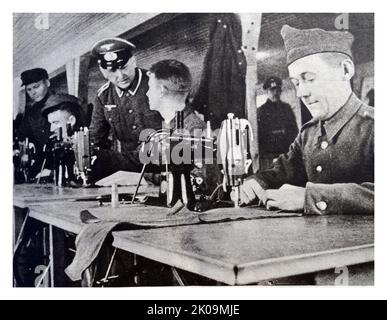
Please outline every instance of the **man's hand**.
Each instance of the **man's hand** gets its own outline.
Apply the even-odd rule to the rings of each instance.
[[[305,188],[284,184],[280,189],[276,190],[266,190],[263,198],[261,199],[269,210],[273,209],[277,209],[289,211],[296,211],[296,212],[304,210],[304,206],[306,189]]]
[[[256,199],[260,199],[261,201],[265,194],[265,191],[258,182],[254,179],[250,179],[246,181],[245,181],[241,187],[240,198],[240,203],[245,205],[249,204],[255,200]]]

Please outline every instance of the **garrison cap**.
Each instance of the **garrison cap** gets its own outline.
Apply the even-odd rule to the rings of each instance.
[[[125,66],[129,59],[133,56],[133,52],[136,47],[130,42],[124,39],[118,38],[107,38],[99,41],[94,45],[92,51],[92,55],[96,57],[99,65],[104,69],[112,70],[113,71],[121,67]]]
[[[269,77],[265,82],[263,86],[263,89],[266,90],[277,88],[281,88],[282,86],[282,80],[280,78],[276,77]]]
[[[284,25],[281,30],[281,34],[284,41],[285,47],[287,54],[287,64],[289,65],[301,58],[311,55],[320,53],[333,52],[341,53],[347,55],[352,59],[353,58],[351,49],[354,39],[353,35],[347,31],[327,31],[319,28],[302,30],[291,27],[288,25]]]
[[[46,117],[49,113],[56,111],[65,106],[70,110],[73,110],[75,114],[78,111],[76,110],[81,108],[79,99],[74,96],[67,94],[54,94],[50,95],[41,111],[42,115]]]
[[[21,76],[22,86],[24,86],[37,82],[41,80],[46,80],[49,78],[48,73],[45,69],[41,68],[35,68],[33,69],[27,70],[22,73]]]

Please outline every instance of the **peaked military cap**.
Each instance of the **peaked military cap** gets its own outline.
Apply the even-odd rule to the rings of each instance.
[[[265,82],[263,86],[264,91],[265,90],[277,88],[281,88],[282,86],[282,80],[280,78],[276,77],[269,77]]]
[[[133,52],[136,47],[130,42],[124,39],[118,38],[107,38],[99,41],[93,46],[92,53],[97,59],[99,65],[104,69],[112,70],[113,71],[126,65],[129,59],[133,56]]]

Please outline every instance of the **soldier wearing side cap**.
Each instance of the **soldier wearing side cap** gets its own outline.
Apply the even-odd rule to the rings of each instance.
[[[118,38],[108,38],[97,42],[92,49],[92,54],[97,60],[101,72],[108,81],[98,91],[94,106],[90,128],[91,139],[95,146],[100,148],[96,155],[97,159],[94,163],[94,176],[99,179],[120,170],[133,171],[142,170],[138,155],[139,145],[139,135],[145,129],[160,129],[162,122],[160,114],[149,109],[149,103],[146,94],[148,87],[148,78],[146,70],[138,68],[134,54],[135,46],[128,41]],[[111,150],[110,133],[114,142],[118,147],[118,152]]]
[[[284,40],[290,77],[296,89],[297,95],[311,112],[313,119],[304,125],[287,154],[281,155],[273,168],[268,170],[259,172],[248,180],[242,187],[242,202],[249,203],[258,198],[270,209],[279,209],[293,211],[302,211],[306,214],[374,214],[374,118],[373,109],[358,99],[352,91],[351,80],[355,71],[351,49],[354,37],[349,32],[327,31],[321,29],[299,30],[285,25],[280,32]]]
[[[260,160],[260,168],[265,169],[270,168],[277,157],[283,153],[287,152],[291,143],[293,142],[298,133],[298,129],[295,117],[290,105],[281,100],[282,86],[282,80],[277,77],[269,77],[264,83],[263,88],[267,93],[267,101],[257,109],[259,146]]]

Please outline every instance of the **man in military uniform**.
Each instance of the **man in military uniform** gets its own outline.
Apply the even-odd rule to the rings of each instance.
[[[264,82],[263,89],[267,91],[268,100],[257,111],[259,138],[260,168],[265,169],[271,167],[274,161],[279,155],[288,151],[290,145],[294,140],[298,133],[298,129],[295,117],[290,105],[282,101],[281,102],[282,84],[282,80],[277,77],[270,77]]]
[[[137,67],[134,54],[135,46],[128,41],[118,38],[108,38],[97,42],[93,47],[92,53],[97,59],[101,73],[109,81],[99,89],[94,106],[90,128],[91,139],[95,146],[101,149],[96,153],[97,158],[94,163],[93,174],[98,180],[119,170],[134,171],[141,171],[141,164],[138,157],[139,135],[145,128],[160,129],[162,120],[158,112],[150,110],[146,93],[148,89],[148,77],[146,71]],[[111,135],[113,142],[117,147],[113,152],[109,135]]]
[[[243,185],[241,198],[243,203],[249,203],[258,198],[270,209],[278,209],[294,211],[302,211],[306,214],[374,214],[374,124],[373,109],[359,100],[352,91],[350,82],[355,72],[351,49],[354,37],[348,32],[329,32],[321,29],[299,30],[285,25],[281,31],[287,53],[287,60],[290,77],[295,86],[297,95],[309,109],[313,117],[302,129],[287,154],[281,155],[273,168],[256,174]]]
[[[22,84],[25,88],[26,94],[26,104],[24,113],[15,123],[16,128],[14,128],[15,136],[16,141],[22,142],[28,137],[29,143],[33,143],[36,154],[34,156],[34,163],[29,173],[31,179],[33,177],[39,172],[44,156],[43,151],[44,145],[48,142],[50,134],[50,126],[46,118],[42,116],[41,112],[50,94],[50,83],[47,71],[41,68],[37,68],[24,71],[21,75]],[[18,149],[17,144],[15,149]]]

